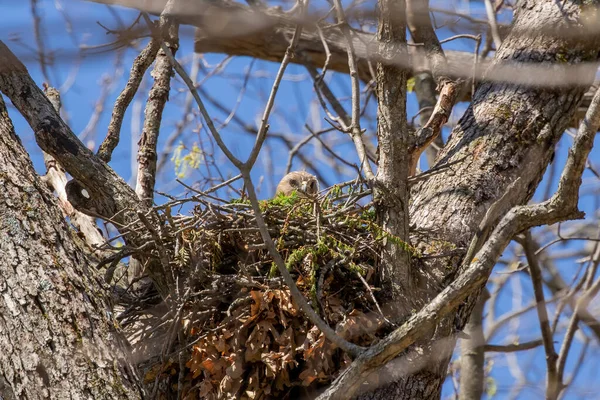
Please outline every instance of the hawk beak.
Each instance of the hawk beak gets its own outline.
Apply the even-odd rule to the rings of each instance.
[[[306,192],[307,190],[307,186],[308,182],[302,182],[301,187],[302,192]]]

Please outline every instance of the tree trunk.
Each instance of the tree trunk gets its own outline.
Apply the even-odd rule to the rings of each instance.
[[[424,262],[411,268],[415,285],[410,295],[422,306],[426,304],[453,280],[463,257],[427,258],[427,255],[438,255],[449,249],[467,248],[487,210],[506,192],[509,185],[520,177],[523,183],[511,190],[509,207],[529,201],[553,155],[555,146],[574,114],[580,101],[588,87],[539,88],[502,82],[485,81],[478,86],[471,104],[453,131],[446,146],[437,157],[435,168],[445,168],[413,187],[410,208],[410,216],[415,242],[424,255]],[[572,2],[564,2],[562,8],[558,3],[541,0],[528,0],[518,2],[512,29],[487,72],[487,77],[494,78],[494,67],[505,60],[543,67],[542,63],[559,62],[563,65],[597,61],[600,44],[597,37],[591,37],[585,26],[586,7]],[[398,360],[411,360],[415,353],[424,365],[415,365],[415,372],[400,373],[388,367],[391,382],[361,396],[366,399],[439,399],[455,340],[455,331],[465,326],[479,293],[473,293],[453,317],[442,321],[431,336],[424,338]],[[594,1],[589,7],[597,7],[599,1]],[[590,73],[589,83],[594,79]]]
[[[74,398],[91,399],[133,399],[141,397],[133,382],[131,370],[122,366],[127,365],[125,353],[119,346],[119,334],[111,327],[110,308],[107,295],[100,280],[96,278],[92,262],[77,244],[76,233],[69,228],[58,207],[54,197],[35,172],[28,156],[15,134],[4,103],[0,95],[0,184],[3,194],[0,198],[0,289],[2,293],[0,302],[0,398],[9,400],[22,398],[33,399],[43,398],[60,399]]]

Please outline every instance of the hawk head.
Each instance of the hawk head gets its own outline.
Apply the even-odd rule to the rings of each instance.
[[[301,197],[306,194],[311,195],[315,195],[318,191],[318,182],[316,177],[304,171],[294,171],[285,175],[277,186],[276,195],[281,194],[288,196],[294,191],[296,190]]]

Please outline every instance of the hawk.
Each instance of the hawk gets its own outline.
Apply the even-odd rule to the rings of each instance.
[[[284,176],[277,187],[276,195],[281,194],[288,196],[294,191],[296,190],[301,197],[307,197],[304,195],[315,195],[318,191],[318,182],[316,177],[304,171],[293,171]]]

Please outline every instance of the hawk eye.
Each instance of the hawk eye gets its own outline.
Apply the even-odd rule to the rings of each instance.
[[[296,179],[291,179],[289,182],[291,186],[298,186],[298,181],[294,180]]]
[[[313,189],[315,188],[315,182],[313,181],[311,181],[309,185],[310,188]]]

